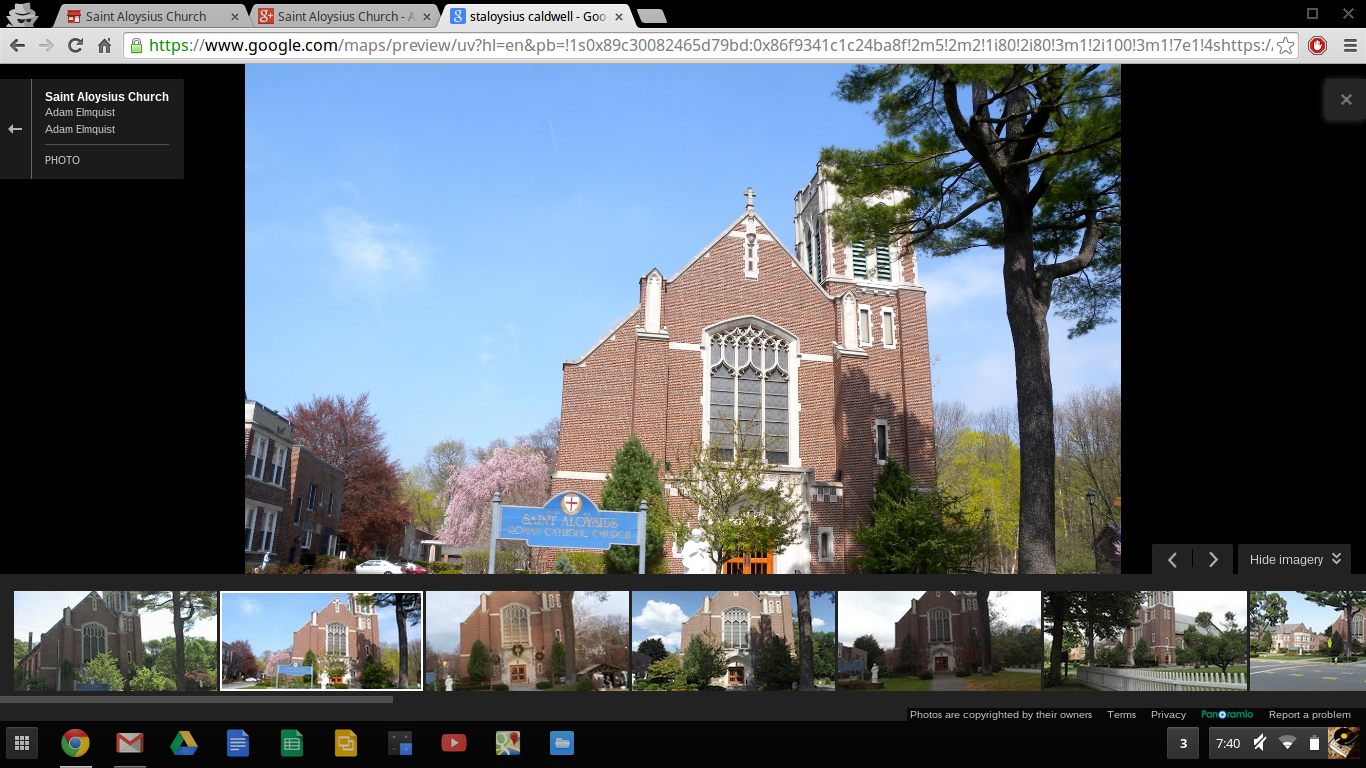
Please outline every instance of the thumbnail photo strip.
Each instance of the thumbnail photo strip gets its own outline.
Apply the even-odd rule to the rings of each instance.
[[[422,592],[377,593],[289,592],[223,592],[222,601],[221,688],[225,691],[299,690],[421,690],[423,678],[423,633],[424,597]]]
[[[1362,663],[1366,633],[1366,591],[1307,591],[1275,590],[1249,592],[1250,637],[1249,674],[1252,689],[1258,691],[1352,691],[1366,694],[1366,663]]]

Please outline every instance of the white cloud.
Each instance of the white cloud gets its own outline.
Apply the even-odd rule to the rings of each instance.
[[[344,288],[362,293],[376,303],[388,292],[401,285],[420,278],[423,270],[423,260],[413,236],[401,225],[381,225],[373,223],[357,212],[349,209],[339,208],[328,212],[324,217],[329,243],[338,263],[338,278]]]
[[[236,598],[238,609],[243,615],[250,616],[259,615],[263,608],[261,604],[247,596],[240,596]]]
[[[1002,253],[995,251],[982,251],[962,254],[946,258],[921,258],[917,261],[921,271],[920,280],[936,309],[946,309],[970,302],[979,307],[985,306],[985,302],[995,301],[998,307],[1003,299],[1004,287],[1001,269]]]
[[[656,634],[651,635],[646,639],[656,638],[661,640],[667,650],[672,651],[678,650],[681,640],[681,632],[673,632],[664,635]]]
[[[669,633],[678,634],[684,621],[688,618],[677,604],[652,600],[648,600],[639,615],[633,617],[632,622],[633,627],[638,627],[648,632],[667,637]]]
[[[822,619],[818,617],[813,617],[812,621],[812,625],[813,629],[818,629],[826,626],[826,622]]]

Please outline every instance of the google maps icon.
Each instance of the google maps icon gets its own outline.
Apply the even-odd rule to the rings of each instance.
[[[77,729],[73,729],[67,731],[63,736],[61,742],[62,749],[67,756],[74,757],[79,757],[85,755],[89,748],[89,739],[86,733]]]

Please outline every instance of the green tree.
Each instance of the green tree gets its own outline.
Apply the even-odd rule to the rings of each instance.
[[[682,676],[688,684],[701,688],[711,684],[712,680],[726,673],[724,650],[719,644],[713,644],[700,634],[693,636],[685,651],[681,667]]]
[[[647,679],[651,683],[663,686],[672,684],[679,679],[682,673],[682,662],[677,654],[669,654],[657,660],[650,665]]]
[[[107,684],[112,692],[124,690],[125,680],[118,667],[117,660],[107,652],[96,656],[84,664],[80,673],[80,682],[87,683],[100,683]]]
[[[684,513],[673,517],[672,532],[676,542],[690,539],[695,525],[699,542],[705,546],[718,574],[722,572],[726,561],[755,552],[781,553],[801,539],[800,524],[804,514],[804,504],[797,486],[784,480],[772,482],[771,465],[765,459],[767,447],[754,421],[737,422],[720,416],[710,446],[696,436],[688,447],[679,452],[687,464],[676,476],[676,484],[698,510],[695,522]]]
[[[668,656],[669,654],[660,638],[647,638],[638,645],[637,652],[650,656],[651,664]]]
[[[1226,672],[1228,667],[1247,654],[1247,640],[1246,629],[1238,625],[1235,615],[1231,612],[1226,612],[1224,617],[1225,621],[1222,627],[1216,625],[1211,612],[1202,610],[1195,618],[1195,625],[1204,631],[1195,631],[1188,629],[1184,636],[1187,644],[1192,646],[1201,664],[1218,666],[1222,672]]]
[[[550,573],[561,574],[573,574],[578,572],[570,559],[566,553],[560,553],[556,559]]]
[[[1146,639],[1140,636],[1137,641],[1134,648],[1134,666],[1139,668],[1150,666],[1147,662],[1149,647]]]
[[[487,684],[491,676],[491,661],[488,649],[481,640],[476,640],[471,648],[470,655],[466,670],[467,675],[474,684]]]
[[[1300,593],[1312,602],[1321,606],[1333,608],[1342,613],[1346,620],[1346,626],[1350,628],[1354,617],[1362,612],[1363,606],[1366,602],[1366,591],[1301,591]]]
[[[158,658],[167,645],[166,640],[156,639],[152,639],[144,642],[144,664],[146,668],[150,669],[154,668]],[[174,638],[167,638],[170,642],[171,647],[174,647]]]
[[[764,644],[754,668],[754,675],[762,690],[791,690],[798,677],[798,665],[792,654],[789,644],[784,636],[775,634]]]
[[[358,602],[363,605],[369,605],[378,608],[392,607],[395,613],[398,641],[398,688],[407,689],[409,684],[409,647],[407,631],[409,626],[419,626],[421,622],[422,600],[422,592],[410,592],[408,593],[363,593],[358,596]]]
[[[1193,649],[1185,645],[1176,649],[1176,660],[1179,665],[1191,665],[1198,662],[1198,656]]]
[[[1338,656],[1348,654],[1344,649],[1342,634],[1337,630],[1333,630],[1329,639],[1328,646],[1328,651],[1335,661]]]
[[[610,471],[603,485],[600,509],[627,512],[638,511],[641,501],[647,502],[646,559],[647,572],[653,571],[663,557],[663,546],[669,517],[663,502],[663,485],[659,478],[659,468],[653,456],[643,445],[638,436],[633,433],[616,452]],[[637,573],[639,566],[639,547],[614,545],[606,551],[606,561],[611,573]]]
[[[1250,606],[1249,621],[1249,626],[1260,631],[1264,634],[1288,621],[1288,609],[1286,600],[1276,592],[1252,591],[1248,593]]]
[[[965,518],[970,525],[979,526],[984,542],[980,552],[984,571],[1009,572],[1015,571],[1019,524],[1019,450],[1010,432],[1013,427],[1004,408],[974,415],[981,429],[963,429],[937,460],[937,484],[949,493],[965,498]]]
[[[28,654],[28,646],[26,641],[15,638],[14,641],[14,662],[16,667],[19,660]]]
[[[218,646],[216,641],[210,639],[190,637],[185,639],[185,677],[188,683],[193,680],[198,686],[210,686],[217,682]],[[174,638],[168,637],[161,640],[163,650],[149,667],[165,678],[174,681],[176,676],[175,655],[170,650],[174,645]]]
[[[858,637],[854,642],[852,647],[863,650],[867,653],[866,664],[867,671],[871,672],[871,668],[874,664],[885,665],[883,662],[883,650],[874,636],[870,634],[866,634]]]
[[[1142,595],[1138,592],[1104,591],[1044,591],[1042,597],[1044,630],[1053,637],[1044,687],[1050,687],[1062,684],[1062,668],[1065,655],[1064,638],[1068,640],[1067,647],[1071,647],[1083,637],[1115,637],[1131,626],[1138,626],[1135,617],[1142,605]]]
[[[175,682],[152,669],[144,667],[138,669],[129,682],[129,690],[138,691],[172,691],[176,690]]]
[[[362,688],[369,689],[381,689],[393,687],[393,682],[385,665],[377,656],[372,655],[367,657],[362,672]]]
[[[313,650],[309,648],[302,662],[303,666],[309,667],[313,669],[313,674],[304,676],[304,681],[310,686],[315,684],[318,671],[318,660]]]
[[[445,510],[437,494],[431,490],[431,479],[422,465],[414,465],[407,470],[401,481],[401,491],[412,516],[412,522],[420,529],[434,534],[444,524]]]
[[[552,665],[552,676],[554,680],[558,681],[564,677],[566,673],[566,651],[563,643],[558,639],[553,641],[551,657]]]
[[[836,658],[836,638],[834,632],[815,632],[812,637],[813,643],[814,676],[817,680],[826,679],[833,680],[836,676],[837,671]]]
[[[136,609],[145,612],[165,610],[171,613],[175,639],[174,680],[178,691],[186,691],[185,632],[193,628],[197,621],[218,616],[218,591],[161,591],[157,592],[137,592],[133,602]]]
[[[836,593],[832,591],[796,591],[797,605],[797,615],[796,619],[799,642],[799,690],[815,690],[814,680],[815,670],[813,626],[810,603],[812,596],[818,597],[827,596],[833,604],[836,600]]]
[[[879,493],[879,508],[872,513],[871,522],[859,524],[855,534],[856,540],[865,548],[865,556],[854,559],[856,566],[865,573],[946,573],[970,563],[979,551],[982,527],[971,523],[969,513],[962,505],[963,498],[941,490],[925,493],[913,492],[904,498],[882,504]]]
[[[885,127],[889,140],[873,150],[824,149],[820,159],[844,200],[829,215],[834,237],[840,241],[909,245],[930,256],[948,256],[981,246],[1001,250],[1006,311],[1015,351],[1021,466],[1019,559],[1021,573],[1055,573],[1054,487],[1055,447],[1047,313],[1056,298],[1060,316],[1076,321],[1069,338],[1111,321],[1110,312],[1120,300],[1120,68],[1095,65],[855,65],[840,82],[836,94],[849,103],[876,101],[872,116]],[[881,201],[896,192],[891,206]]]

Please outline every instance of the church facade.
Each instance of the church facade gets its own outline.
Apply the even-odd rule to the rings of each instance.
[[[343,598],[340,594],[319,610],[313,611],[310,618],[294,633],[291,658],[294,663],[302,663],[310,650],[320,662],[328,656],[335,654],[346,660],[348,668],[341,681],[350,686],[353,680],[359,681],[366,658],[380,654],[378,618],[375,606],[362,604],[359,593],[349,593]]]
[[[29,677],[44,679],[49,690],[70,690],[85,663],[105,652],[115,659],[125,679],[129,679],[144,662],[140,616],[134,604],[132,592],[90,592],[76,604],[62,609],[62,617],[47,631],[42,633],[36,646],[31,635],[28,640],[29,651],[18,663]]]
[[[560,592],[508,591],[479,594],[479,605],[460,625],[460,657],[458,667],[461,677],[467,677],[470,655],[476,641],[482,642],[492,657],[496,657],[491,666],[494,673],[491,682],[508,684],[510,688],[533,688],[537,682],[554,682],[551,662],[554,641],[564,642],[564,612],[573,608],[562,603]]]
[[[697,508],[670,481],[668,468],[681,466],[678,448],[698,438],[719,452],[733,450],[736,437],[725,432],[728,421],[763,443],[772,481],[796,487],[803,502],[796,543],[780,551],[750,553],[720,564],[723,573],[844,573],[861,553],[854,536],[857,525],[867,519],[874,481],[887,460],[895,460],[925,487],[934,479],[933,422],[925,290],[919,283],[914,249],[896,243],[884,248],[835,241],[826,222],[826,214],[841,198],[821,170],[796,197],[793,221],[796,252],[790,252],[756,211],[751,190],[744,211],[670,277],[655,268],[639,279],[639,303],[579,358],[564,363],[560,443],[552,493],[575,489],[597,499],[618,447],[635,433],[665,470],[666,494],[672,510],[698,520]],[[715,573],[718,567],[694,536],[692,541],[666,541],[669,572]],[[538,550],[537,568],[548,570],[557,552]]]
[[[962,667],[976,667],[981,661],[980,648],[982,625],[976,592],[930,591],[911,601],[908,611],[894,624],[895,648],[883,649],[887,659],[897,659],[898,665],[916,669],[928,669],[937,674],[952,673]],[[909,649],[909,657],[903,661],[901,650],[904,646]]]
[[[703,606],[682,624],[679,653],[685,653],[694,636],[702,635],[711,645],[720,644],[725,653],[726,674],[712,680],[712,684],[734,689],[754,689],[757,682],[753,672],[761,649],[776,635],[785,639],[791,652],[796,653],[797,645],[792,631],[793,617],[790,593],[782,591],[761,592],[743,591],[723,591],[703,597]]]

